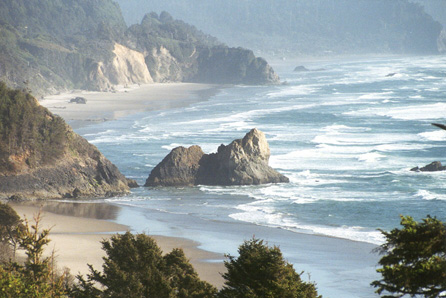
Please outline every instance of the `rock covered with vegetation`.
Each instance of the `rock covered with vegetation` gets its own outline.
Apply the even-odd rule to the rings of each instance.
[[[59,89],[71,89],[75,88],[105,91],[112,91],[116,85],[172,81],[179,82],[231,83],[242,84],[273,84],[279,81],[277,76],[265,60],[255,57],[252,51],[240,48],[230,48],[182,21],[175,20],[167,13],[145,15],[141,23],[128,28],[124,21],[119,6],[111,0],[92,1],[80,0],[69,1],[53,0],[41,0],[37,6],[32,0],[20,0],[16,1],[0,0],[0,79],[12,87],[29,88],[36,94],[52,93]]]
[[[288,178],[271,168],[268,164],[270,154],[270,150],[264,133],[256,129],[252,129],[243,139],[239,139],[232,142],[228,145],[221,145],[218,149],[217,153],[209,154],[205,154],[199,146],[192,146],[188,148],[178,147],[174,149],[153,169],[146,182],[145,186],[180,186],[203,185],[253,185],[271,183],[289,182]]]
[[[129,191],[129,182],[110,161],[101,154],[96,147],[90,144],[83,138],[73,132],[63,119],[50,113],[47,109],[39,105],[36,99],[29,94],[19,90],[13,90],[6,87],[4,83],[0,83],[0,198],[20,197],[34,199],[57,198],[75,198],[85,196],[106,196],[123,194]]]

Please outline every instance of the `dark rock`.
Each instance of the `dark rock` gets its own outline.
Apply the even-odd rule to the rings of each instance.
[[[294,72],[306,72],[310,70],[303,66],[297,66],[296,68],[295,66]]]
[[[303,66],[297,66],[294,70],[294,72],[311,72],[309,71],[313,72],[320,71],[324,71],[327,70],[323,68],[313,69],[309,69]]]
[[[82,104],[86,104],[87,102],[86,98],[82,97],[74,97],[76,98],[72,98],[69,102],[70,103]]]
[[[387,77],[392,77],[396,75],[396,73],[390,73],[385,76]]]
[[[139,187],[138,183],[135,180],[127,178],[126,181],[127,179],[127,185],[131,188],[135,188]]]
[[[15,194],[17,195],[13,195],[7,199],[9,200],[7,201],[16,202],[20,202],[24,201],[24,199],[21,195]]]
[[[421,169],[417,166],[418,167],[411,168],[410,171],[417,172],[421,171],[419,170]]]
[[[262,85],[267,84],[280,84],[280,77],[275,73],[271,66],[262,58],[256,57],[251,50],[240,48],[229,48],[225,46],[215,46],[217,47],[207,48],[199,50],[197,61],[198,72],[189,80],[196,82],[228,84]]]
[[[411,171],[420,172],[429,172],[442,171],[446,170],[446,166],[442,166],[442,163],[438,161],[435,161],[421,168],[417,167],[411,169]]]
[[[145,186],[189,186],[196,185],[197,176],[200,165],[200,161],[205,154],[199,146],[192,146],[188,148],[181,147],[174,148],[152,171],[150,175],[146,181]]]
[[[163,160],[163,161],[154,168],[146,182],[145,186],[179,186],[204,185],[253,185],[271,183],[289,182],[289,179],[271,168],[268,164],[270,152],[264,133],[256,129],[252,129],[243,139],[236,140],[226,146],[222,144],[218,149],[217,153],[209,154],[204,154],[199,146],[193,146],[188,148],[180,147],[174,149]]]

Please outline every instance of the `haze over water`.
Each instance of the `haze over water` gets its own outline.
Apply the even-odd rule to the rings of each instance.
[[[368,60],[315,62],[304,65],[310,69],[324,69],[310,72],[292,72],[296,64],[284,62],[273,66],[287,85],[254,87],[238,86],[224,89],[207,101],[199,102],[183,108],[147,112],[115,121],[83,128],[78,132],[94,144],[129,178],[134,178],[142,185],[150,172],[175,146],[200,145],[206,153],[214,152],[221,143],[226,144],[237,138],[241,138],[252,128],[256,127],[265,133],[271,149],[270,165],[290,178],[290,184],[233,187],[139,188],[126,197],[105,200],[135,210],[120,221],[131,221],[133,228],[155,233],[190,238],[203,243],[203,247],[215,251],[235,254],[237,245],[246,239],[237,239],[235,230],[219,231],[220,223],[248,223],[297,232],[335,237],[373,244],[381,244],[383,240],[377,228],[389,230],[399,225],[399,215],[410,215],[419,220],[429,214],[442,220],[446,219],[446,172],[424,173],[411,172],[410,168],[424,165],[437,160],[446,162],[446,132],[430,125],[431,122],[446,123],[446,56],[429,57],[377,58]],[[375,277],[373,268],[369,268],[359,286],[344,293],[329,279],[320,281],[315,277],[325,275],[320,272],[312,276],[318,284],[320,293],[335,297],[377,297],[368,285]],[[293,247],[277,233],[276,242],[285,246],[285,252],[293,262]],[[165,218],[157,218],[153,212],[161,212]],[[358,273],[353,270],[349,273],[354,279]]]

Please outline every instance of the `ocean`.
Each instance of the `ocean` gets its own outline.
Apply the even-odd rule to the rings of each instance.
[[[432,126],[432,122],[446,123],[446,56],[417,56],[310,62],[305,64],[309,72],[292,72],[296,64],[286,61],[275,63],[274,68],[286,84],[275,86],[236,86],[224,88],[210,98],[181,108],[144,112],[124,118],[78,129],[79,133],[95,145],[128,177],[136,179],[142,186],[152,169],[176,146],[200,145],[206,153],[215,152],[220,145],[242,137],[254,126],[265,133],[271,150],[270,165],[290,178],[290,183],[255,186],[239,186],[231,187],[203,186],[179,188],[137,188],[128,196],[104,200],[124,208],[116,221],[130,225],[135,231],[187,238],[201,242],[202,248],[223,253],[236,254],[238,245],[249,237],[266,235],[268,241],[281,247],[288,260],[294,264],[297,271],[305,270],[318,285],[319,292],[326,297],[378,297],[369,285],[376,277],[375,266],[379,256],[370,251],[384,240],[378,229],[390,230],[399,226],[400,215],[409,215],[418,220],[430,215],[446,221],[446,172],[411,172],[411,168],[428,164],[433,161],[446,161],[446,131]],[[327,246],[338,244],[338,248],[314,250],[292,240],[294,235],[303,235],[318,243],[331,239]],[[335,261],[348,247],[357,247],[365,253],[356,260],[352,251]]]

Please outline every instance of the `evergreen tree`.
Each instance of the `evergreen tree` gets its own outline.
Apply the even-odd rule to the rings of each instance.
[[[411,216],[403,217],[402,215],[401,220],[402,229],[393,229],[391,232],[381,231],[386,238],[386,242],[379,248],[379,252],[384,255],[378,263],[383,267],[376,270],[381,274],[382,279],[372,282],[373,286],[378,288],[376,292],[379,294],[386,293],[391,293],[382,297],[399,297],[421,295],[428,298],[446,297],[446,224],[435,218],[429,216],[421,222],[416,222]]]
[[[40,229],[41,218],[40,213],[35,218],[35,223],[31,225],[25,218],[25,225],[18,231],[18,243],[25,251],[27,258],[24,265],[20,265],[14,262],[9,262],[0,266],[0,289],[1,297],[22,298],[66,297],[68,280],[66,272],[59,275],[55,267],[54,254],[49,257],[43,257],[44,247],[51,241],[48,239],[49,229]]]
[[[15,258],[15,253],[18,243],[18,233],[22,226],[22,221],[18,215],[13,208],[6,204],[0,202],[0,244],[2,249],[0,257],[0,261],[9,261],[9,258]]]
[[[245,242],[239,248],[239,257],[228,256],[229,260],[224,262],[228,272],[222,275],[226,281],[224,287],[219,293],[219,297],[230,298],[274,298],[278,297],[285,298],[315,298],[319,297],[314,283],[306,283],[301,280],[301,274],[296,273],[292,264],[288,263],[283,257],[279,247],[269,247],[261,240],[253,239]]]
[[[86,278],[78,275],[79,283],[72,292],[74,297],[147,297],[165,298],[178,297],[188,297],[203,298],[215,296],[216,289],[209,284],[200,280],[197,274],[185,257],[182,249],[176,249],[164,256],[154,239],[144,234],[134,235],[128,232],[122,235],[115,235],[111,239],[102,241],[103,249],[107,255],[104,259],[103,272],[96,271],[90,264],[91,273]],[[101,284],[101,289],[95,288],[94,283]]]

